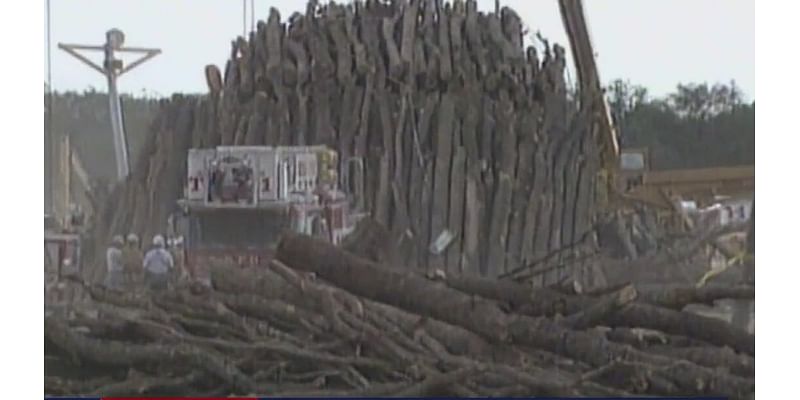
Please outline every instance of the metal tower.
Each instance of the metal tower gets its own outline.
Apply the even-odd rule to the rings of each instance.
[[[130,167],[127,140],[124,128],[120,99],[117,87],[117,81],[120,76],[161,53],[161,49],[147,48],[123,47],[125,37],[122,31],[115,29],[111,29],[106,34],[106,43],[100,46],[69,44],[58,43],[58,47],[76,58],[93,69],[107,77],[109,106],[115,153],[118,181],[124,180],[129,173]],[[102,51],[104,55],[104,61],[102,66],[96,64],[78,52],[79,50],[88,51]],[[143,54],[140,58],[124,66],[122,60],[115,57],[116,53],[128,53]]]

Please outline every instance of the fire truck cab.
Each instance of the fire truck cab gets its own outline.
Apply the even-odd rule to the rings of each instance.
[[[172,218],[172,231],[183,238],[186,260],[190,270],[218,259],[223,259],[241,266],[263,265],[270,259],[280,237],[284,232],[296,232],[316,236],[337,244],[352,231],[358,216],[352,211],[354,197],[339,189],[338,161],[336,152],[323,146],[239,146],[229,147],[221,146],[214,149],[190,149],[187,161],[187,179],[183,198],[179,202],[180,209],[179,218]],[[363,168],[359,159],[348,160],[344,169],[349,171],[352,163],[359,178],[363,176]]]

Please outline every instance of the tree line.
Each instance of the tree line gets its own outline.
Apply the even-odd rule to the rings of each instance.
[[[701,83],[678,84],[673,92],[663,97],[651,97],[645,87],[618,78],[605,89],[613,117],[616,123],[622,147],[645,148],[649,150],[651,167],[656,169],[695,168],[754,164],[755,101],[746,102],[740,89],[735,82],[711,84]]]
[[[644,86],[633,84],[627,80],[617,79],[607,86],[606,93],[618,130],[622,147],[648,148],[650,154],[651,166],[656,169],[689,168],[754,164],[755,102],[745,102],[741,91],[734,82],[723,84],[696,83],[678,84],[674,92],[662,97],[651,97]],[[74,92],[53,93],[52,116],[45,115],[45,129],[50,122],[55,132],[68,135],[90,174],[96,177],[111,179],[114,173],[113,144],[111,137],[107,94],[90,89],[82,93]],[[161,99],[145,96],[123,96],[124,117],[131,155],[133,161],[143,145],[150,124],[156,116]],[[47,106],[47,91],[45,87],[45,103]]]
[[[55,138],[68,134],[73,150],[77,152],[89,174],[96,179],[113,181],[116,172],[107,93],[92,89],[81,92],[54,92],[52,96],[51,115],[48,115],[48,99],[47,88],[45,84],[45,113],[44,117],[45,133],[52,132]],[[121,99],[130,155],[130,159],[133,163],[144,144],[150,124],[155,118],[160,106],[161,99],[143,96],[122,95]]]

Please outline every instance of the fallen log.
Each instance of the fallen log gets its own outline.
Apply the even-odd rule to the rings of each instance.
[[[561,322],[565,325],[573,329],[584,329],[596,325],[627,305],[636,299],[638,294],[635,288],[629,285],[616,292],[599,299],[597,303],[577,313],[568,316]]]
[[[727,369],[733,374],[744,377],[750,377],[755,375],[755,363],[754,358],[743,354],[738,354],[729,348],[721,348],[709,346],[697,347],[688,347],[676,348],[671,346],[661,345],[648,347],[648,351],[690,361],[696,364],[705,366],[710,368]]]
[[[582,361],[598,367],[606,364],[609,356],[632,362],[659,365],[670,365],[673,361],[667,357],[650,355],[626,346],[608,342],[602,335],[566,329],[556,323],[543,318],[509,317],[489,301],[469,296],[440,284],[412,274],[390,270],[343,252],[327,243],[303,236],[290,235],[283,238],[277,249],[277,258],[296,270],[311,272],[332,283],[354,294],[389,304],[413,312],[464,327],[492,341],[517,343],[544,349]],[[753,381],[724,374],[687,362],[679,374],[654,367],[651,372],[659,379],[673,379],[680,390],[687,393],[708,394],[721,394],[740,399],[753,391]],[[669,373],[669,378],[663,375]]]
[[[221,355],[186,344],[179,344],[172,346],[153,344],[142,345],[126,344],[87,338],[71,331],[64,322],[51,317],[45,319],[45,337],[59,347],[81,359],[103,365],[122,367],[130,367],[174,363],[195,368],[215,376],[230,385],[231,389],[243,393],[252,392],[256,387],[252,381]]]
[[[609,316],[606,322],[609,326],[636,327],[649,328],[668,333],[695,338],[720,346],[729,346],[736,350],[754,356],[755,348],[755,337],[741,328],[733,326],[727,322],[712,318],[685,312],[676,311],[644,304],[632,304]]]
[[[702,287],[669,285],[638,285],[636,286],[640,293],[639,300],[642,302],[663,307],[679,310],[690,304],[702,304],[713,305],[715,301],[725,299],[754,299],[755,295],[755,290],[753,286],[708,285],[708,284]]]
[[[120,382],[116,382],[99,387],[93,391],[93,395],[108,397],[121,397],[135,395],[157,396],[180,395],[187,395],[193,391],[192,386],[203,379],[207,379],[204,374],[197,372],[192,372],[186,375],[175,377],[159,377],[141,376],[130,378]]]
[[[690,302],[708,302],[722,298],[754,296],[754,289],[746,286],[727,288],[716,286],[701,288],[675,286],[645,285],[636,285],[634,290],[638,293],[636,300],[650,304],[633,303],[613,314],[607,313],[604,321],[596,320],[597,324],[615,327],[648,328],[676,335],[688,336],[721,346],[728,346],[748,354],[754,355],[754,336],[740,328],[733,327],[723,321],[686,312],[681,312],[671,309],[680,305],[684,306]],[[527,289],[524,285],[504,280],[497,282],[487,278],[464,276],[448,276],[445,280],[446,284],[461,291],[491,299],[499,300],[510,306],[512,310],[528,316],[550,316],[561,313],[575,315],[596,306],[597,298],[577,295],[568,295],[549,288]],[[657,307],[652,304],[665,306],[670,308]]]

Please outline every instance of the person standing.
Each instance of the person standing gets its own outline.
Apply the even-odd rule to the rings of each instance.
[[[122,248],[124,245],[124,241],[121,235],[117,235],[112,238],[111,246],[107,249],[106,254],[107,275],[106,276],[105,285],[107,289],[121,290],[123,282],[123,271],[124,269],[122,257]]]
[[[161,291],[167,289],[169,280],[169,275],[174,267],[174,262],[172,256],[165,248],[165,242],[164,237],[160,235],[156,235],[153,239],[153,246],[146,254],[143,261],[143,266],[145,274],[145,280],[149,289],[156,291]]]
[[[139,275],[140,269],[143,264],[143,255],[140,246],[139,238],[136,234],[130,233],[126,239],[126,244],[122,252],[124,271],[124,275],[125,285],[129,288],[133,289],[139,281]]]
[[[186,267],[183,240],[183,236],[179,236],[174,239],[173,244],[171,248],[171,253],[175,266],[175,274],[178,281],[187,281],[190,279],[190,275]]]

